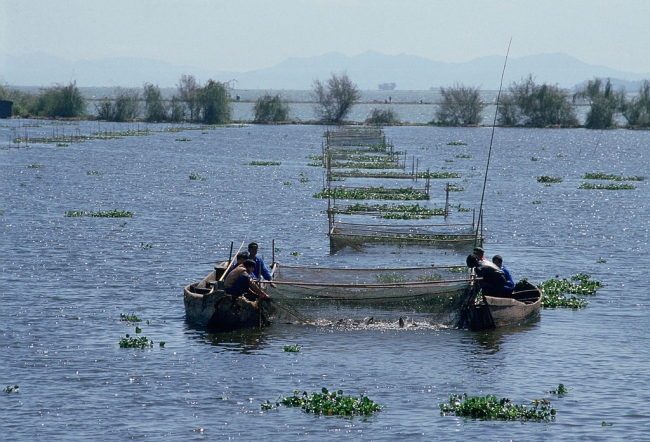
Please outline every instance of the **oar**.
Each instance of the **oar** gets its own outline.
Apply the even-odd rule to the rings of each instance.
[[[236,260],[236,257],[239,253],[241,249],[245,243],[245,241],[242,241],[242,243],[239,248],[236,255],[235,255],[229,263],[229,264],[226,270],[222,275],[218,282],[223,282],[224,279],[228,270],[229,269],[230,269]]]

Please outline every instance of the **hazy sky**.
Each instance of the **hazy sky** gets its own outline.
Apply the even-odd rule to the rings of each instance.
[[[245,71],[273,66],[289,57],[307,57],[335,51],[351,56],[370,50],[392,55],[403,53],[445,62],[461,62],[488,55],[505,55],[509,41],[512,36],[511,57],[543,53],[564,52],[586,63],[602,65],[621,70],[642,73],[650,73],[650,0],[275,0],[0,0],[0,53],[17,55],[41,51],[70,61],[128,56],[162,60],[177,64],[217,70]]]

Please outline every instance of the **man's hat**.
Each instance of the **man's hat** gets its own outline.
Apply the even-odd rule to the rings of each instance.
[[[473,249],[473,251],[475,254],[479,254],[483,255],[484,253],[484,249],[480,247],[477,247]]]

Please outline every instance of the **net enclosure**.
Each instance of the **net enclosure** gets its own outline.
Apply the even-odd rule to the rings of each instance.
[[[371,317],[376,321],[391,322],[406,317],[419,322],[435,325],[455,325],[463,308],[471,295],[470,276],[465,266],[441,266],[398,268],[333,268],[283,265],[275,262],[273,268],[275,288],[267,286],[266,290],[278,304],[285,306],[312,322],[347,320],[358,320]]]
[[[330,240],[330,253],[336,253],[346,247],[361,251],[364,246],[377,244],[412,245],[425,247],[448,248],[458,252],[470,250],[483,239],[477,232],[473,224],[374,224],[360,224],[337,222],[333,222],[328,233]]]

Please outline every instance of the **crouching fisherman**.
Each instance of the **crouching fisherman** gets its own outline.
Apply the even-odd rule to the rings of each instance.
[[[230,271],[224,281],[225,293],[231,295],[233,304],[234,305],[239,297],[242,296],[251,301],[255,301],[260,297],[266,300],[270,300],[270,296],[261,289],[256,283],[252,276],[253,271],[256,265],[255,261],[248,259]]]

